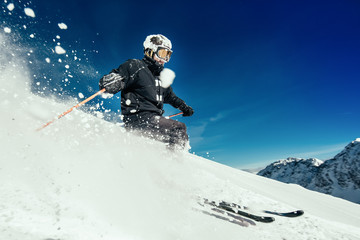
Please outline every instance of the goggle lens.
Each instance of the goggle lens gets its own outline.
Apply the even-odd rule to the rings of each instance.
[[[158,57],[167,61],[169,61],[171,54],[172,56],[172,51],[168,49],[163,48],[159,48],[156,53],[156,54]]]

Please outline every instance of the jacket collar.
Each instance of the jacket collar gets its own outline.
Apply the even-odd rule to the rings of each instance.
[[[146,64],[147,66],[154,76],[159,76],[161,71],[163,70],[164,66],[158,63],[158,62],[151,58],[145,55],[143,59],[143,60]]]

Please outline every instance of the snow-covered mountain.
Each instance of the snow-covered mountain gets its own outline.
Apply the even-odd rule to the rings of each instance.
[[[270,178],[287,183],[293,183],[298,184],[308,189],[313,190],[349,200],[360,204],[360,137],[346,146],[344,150],[331,159],[324,162],[320,160],[312,158],[308,159],[290,158],[272,163],[258,173],[258,175]]]
[[[296,158],[289,158],[285,160],[280,160],[273,163],[269,165],[264,169],[258,172],[258,175],[274,179],[280,181],[288,183],[293,183],[298,184],[305,187],[314,177],[317,171],[318,166],[320,166],[323,162],[320,160],[313,158],[308,159]]]
[[[0,240],[81,240],[119,240],[163,240],[174,239],[181,240],[258,239],[275,240],[282,239],[301,240],[305,239],[360,240],[360,205],[305,189],[296,185],[286,184],[228,167],[186,152],[170,152],[163,144],[128,133],[118,124],[105,121],[100,113],[96,116],[79,110],[74,111],[40,131],[35,130],[79,101],[75,98],[61,101],[49,97],[45,98],[32,94],[30,86],[34,77],[30,70],[34,63],[48,60],[44,58],[29,62],[25,56],[40,49],[24,49],[10,37],[16,29],[8,27],[0,35],[0,169]],[[205,213],[198,203],[199,197],[215,200],[223,200],[250,207],[253,213],[264,214],[260,210],[286,211],[303,208],[305,215],[294,219],[276,217],[276,221],[270,224],[258,223],[254,226],[243,227]],[[63,61],[71,55],[62,55],[60,64],[69,65],[66,70],[77,66]],[[59,54],[49,52],[49,58],[61,58],[50,54]],[[13,9],[9,3],[6,8]],[[98,109],[94,106],[87,109]]]

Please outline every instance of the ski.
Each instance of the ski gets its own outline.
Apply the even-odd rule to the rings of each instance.
[[[218,204],[217,205],[215,201],[210,201],[206,199],[204,199],[204,203],[212,206],[226,211],[227,212],[234,213],[241,216],[260,222],[265,223],[270,223],[276,220],[272,217],[265,216],[261,216],[245,212],[235,208],[231,207],[231,205],[225,202],[221,202]]]
[[[289,217],[291,218],[298,217],[304,214],[304,211],[302,210],[293,211],[289,212],[281,212],[269,211],[265,210],[262,212],[275,215],[285,217]]]
[[[243,227],[248,227],[249,225],[250,224],[246,221],[239,219],[238,219],[231,217],[223,212],[222,212],[218,209],[213,209],[212,208],[213,212],[210,212],[203,210],[201,212],[209,216],[215,217],[215,218],[227,221],[231,223],[236,224]]]
[[[199,209],[195,209],[207,215],[215,217],[219,219],[225,220],[229,222],[234,223],[241,226],[246,227],[250,225],[256,225],[254,221],[226,211],[226,210],[219,208],[216,206],[204,202],[202,203],[198,202],[199,205],[205,208],[205,211],[204,209],[200,210]]]
[[[276,218],[269,216],[262,216],[251,213],[250,212],[244,210],[249,210],[249,208],[247,207],[243,207],[239,205],[234,203],[230,203],[223,201],[216,203],[215,201],[211,201],[205,198],[203,200],[204,204],[206,204],[216,208],[219,209],[225,210],[227,214],[231,214],[235,216],[240,216],[245,217],[252,220],[264,223],[270,223],[276,220],[274,219]],[[287,212],[279,212],[275,211],[263,210],[262,212],[273,215],[284,217],[292,218],[301,216],[305,213],[304,212],[303,210],[299,210]]]
[[[275,215],[283,217],[287,217],[292,218],[301,216],[305,213],[304,212],[303,210],[299,210],[287,212],[279,212],[266,210],[262,210],[262,212],[269,214]],[[243,209],[247,210],[250,208],[246,207],[242,207],[239,205],[234,203],[230,203],[232,204],[223,201],[221,204],[227,205],[237,209]]]

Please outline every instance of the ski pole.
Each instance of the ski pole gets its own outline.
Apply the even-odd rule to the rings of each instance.
[[[37,131],[39,131],[44,128],[53,123],[54,121],[63,117],[72,111],[76,108],[77,108],[83,105],[87,102],[94,98],[98,95],[104,92],[105,92],[106,89],[104,87],[103,89],[94,94],[88,98],[79,103],[66,111],[58,116],[58,117],[48,122],[41,127],[36,130]]]
[[[183,112],[182,112],[168,116],[168,118],[170,118],[183,114]]]

